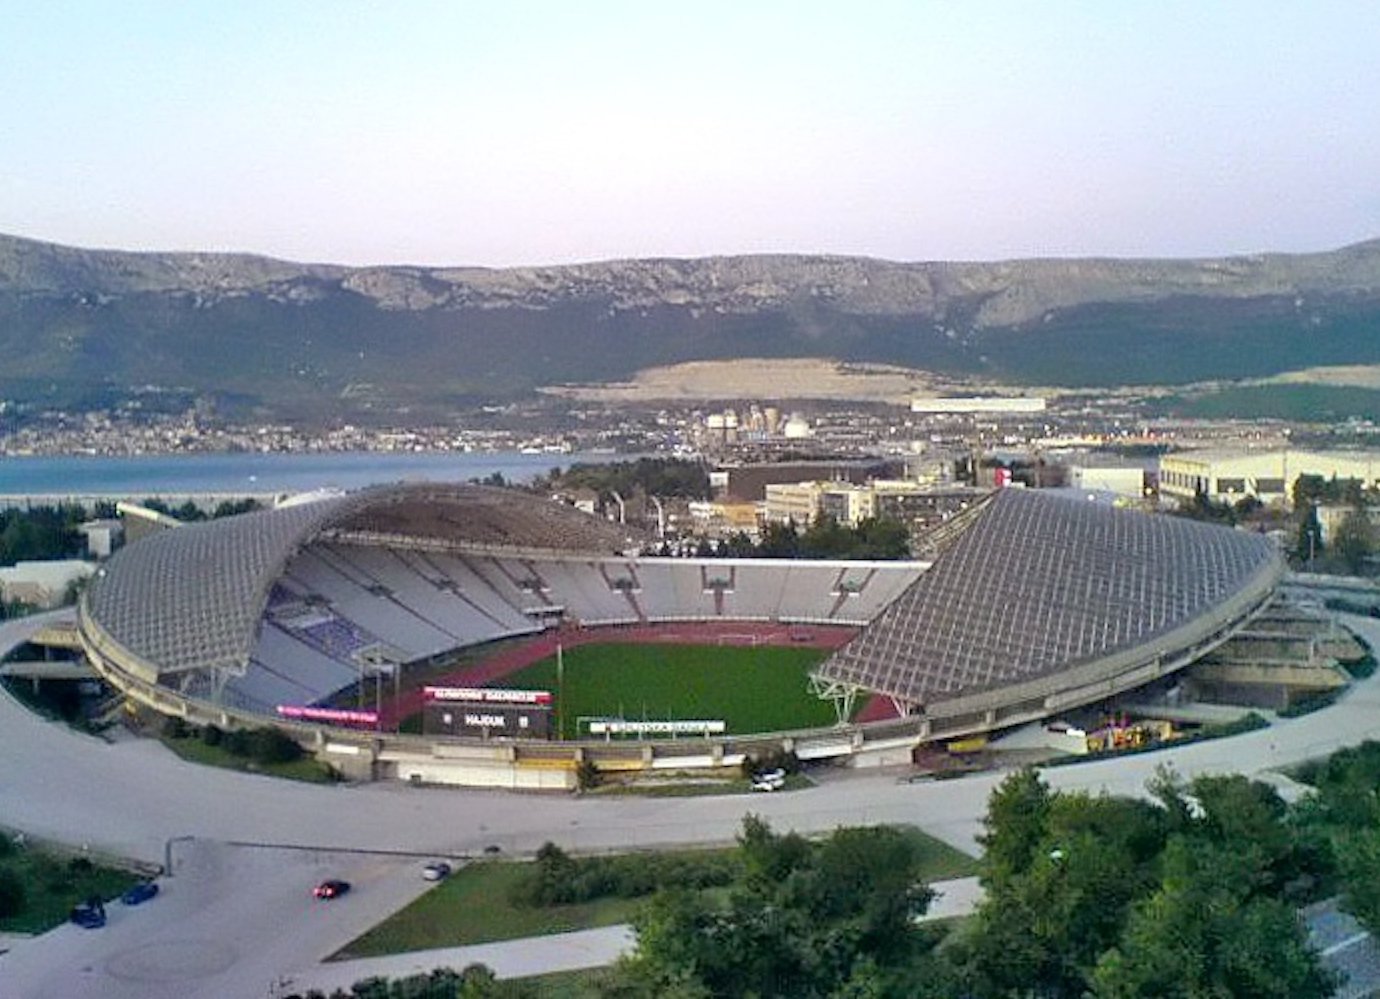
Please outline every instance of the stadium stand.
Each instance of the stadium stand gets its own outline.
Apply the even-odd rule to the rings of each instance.
[[[333,563],[330,557],[315,548],[308,548],[299,553],[287,567],[285,575],[304,590],[324,598],[339,615],[355,622],[382,640],[404,652],[409,660],[421,659],[454,647],[456,639],[397,602],[386,589],[354,577]]]
[[[1030,491],[1011,490],[999,492],[942,551],[932,568],[887,606],[872,625],[822,664],[817,674],[823,682],[875,691],[928,711],[946,702],[991,710],[1008,695],[972,699],[989,691],[1009,691],[1011,697],[1038,700],[1063,685],[1102,682],[1110,693],[1120,676],[1148,663],[1152,668],[1214,641],[1265,604],[1283,572],[1280,557],[1269,538],[1177,518],[1136,513]]]
[[[480,487],[390,486],[160,532],[118,551],[98,572],[80,602],[77,631],[95,671],[133,699],[164,713],[218,726],[260,724],[279,703],[318,704],[376,673],[373,663],[449,662],[452,652],[509,635],[553,630],[506,652],[545,655],[564,640],[601,641],[600,624],[641,639],[821,641],[837,650],[813,672],[816,692],[843,704],[862,691],[890,699],[895,717],[855,726],[841,709],[839,728],[788,734],[801,756],[858,754],[878,763],[904,762],[921,742],[998,729],[1106,698],[1163,676],[1212,650],[1242,629],[1270,602],[1282,570],[1278,554],[1263,537],[1167,517],[1152,517],[1028,491],[1008,490],[950,520],[931,546],[936,562],[833,562],[629,557],[624,529],[531,495]],[[505,756],[486,743],[452,739],[444,749],[406,733],[371,733],[361,739],[305,722],[278,721],[298,739],[359,777],[569,788],[578,756],[653,768],[685,747],[649,739],[638,747],[512,742]],[[734,767],[749,748],[780,749],[787,737],[779,733],[719,741],[709,759]],[[502,654],[471,668],[476,684],[500,675]],[[559,757],[559,767],[528,766]]]

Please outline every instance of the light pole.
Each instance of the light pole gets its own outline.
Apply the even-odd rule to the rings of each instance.
[[[170,878],[174,876],[173,865],[173,847],[175,843],[192,841],[196,838],[191,835],[182,835],[166,839],[165,846],[164,875]]]

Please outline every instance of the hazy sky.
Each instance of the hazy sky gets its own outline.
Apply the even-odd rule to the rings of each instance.
[[[237,249],[318,261],[504,264],[773,251],[863,254],[898,259],[974,259],[1055,254],[1184,255],[1329,248],[1380,234],[1380,2],[1118,0],[1114,2],[765,2],[740,0],[385,3],[229,0],[146,3],[0,0],[0,231],[80,245],[146,249]]]

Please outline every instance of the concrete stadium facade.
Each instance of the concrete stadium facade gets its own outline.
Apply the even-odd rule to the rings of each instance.
[[[1173,558],[1206,546],[1228,554],[1232,567],[1214,590],[1177,604],[1148,632],[1015,675],[1001,673],[921,697],[896,688],[894,677],[927,668],[897,652],[890,674],[867,675],[847,666],[889,655],[874,638],[924,615],[925,587],[965,569],[945,550],[930,569],[920,564],[643,559],[620,553],[636,542],[618,528],[534,497],[475,487],[389,487],[172,531],[134,544],[110,562],[82,599],[77,620],[83,647],[96,672],[131,699],[168,716],[224,728],[274,723],[351,778],[529,789],[572,787],[577,766],[586,760],[605,770],[677,770],[737,766],[747,756],[784,748],[806,759],[840,759],[857,766],[906,762],[921,743],[993,731],[1113,696],[1182,667],[1230,637],[1270,602],[1283,567],[1275,553],[1234,532],[1174,534]],[[814,682],[822,696],[836,696],[842,708],[861,692],[890,695],[902,717],[812,730],[625,742],[450,738],[355,730],[277,718],[249,695],[260,688],[275,693],[291,654],[267,662],[269,632],[288,645],[314,630],[340,629],[336,606],[349,604],[355,590],[371,594],[407,622],[406,593],[438,602],[423,624],[438,633],[433,645],[461,635],[465,623],[444,625],[441,604],[509,635],[528,613],[533,634],[561,620],[594,627],[655,620],[764,622],[860,628],[856,637],[822,665]],[[1031,544],[1067,544],[1090,529],[1102,574],[1154,558],[1155,531],[1132,522],[1127,552],[1115,551],[1119,535],[1090,520],[1065,538],[1035,538]],[[371,632],[346,621],[354,637],[402,662],[422,661],[430,646],[407,647],[411,633],[382,636],[393,618],[379,618]],[[462,590],[480,576],[510,588],[513,622]],[[1011,501],[996,497],[990,508],[1034,503],[1042,525],[1090,516],[1040,496]],[[979,513],[953,543],[1010,529],[1000,518]],[[332,603],[307,590],[313,574],[345,590]],[[1041,601],[1040,581],[1033,580],[1027,607]],[[626,603],[627,617],[609,616]],[[778,603],[763,610],[766,592]],[[1066,562],[1089,557],[1074,550]]]

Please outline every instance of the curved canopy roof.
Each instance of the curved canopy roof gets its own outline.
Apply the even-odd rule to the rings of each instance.
[[[86,593],[86,612],[114,641],[165,674],[195,670],[244,669],[252,651],[269,590],[292,555],[327,530],[429,539],[476,546],[611,553],[629,545],[628,530],[530,494],[481,486],[427,484],[383,487],[163,531],[122,549],[97,575]]]
[[[817,673],[827,680],[859,686],[915,704],[927,704],[1032,679],[1133,649],[1186,625],[1252,587],[1269,589],[1280,571],[1279,555],[1268,538],[1170,516],[1149,515],[1026,490],[1003,490],[974,513],[965,530],[945,546],[934,565],[849,644],[822,663]]]

